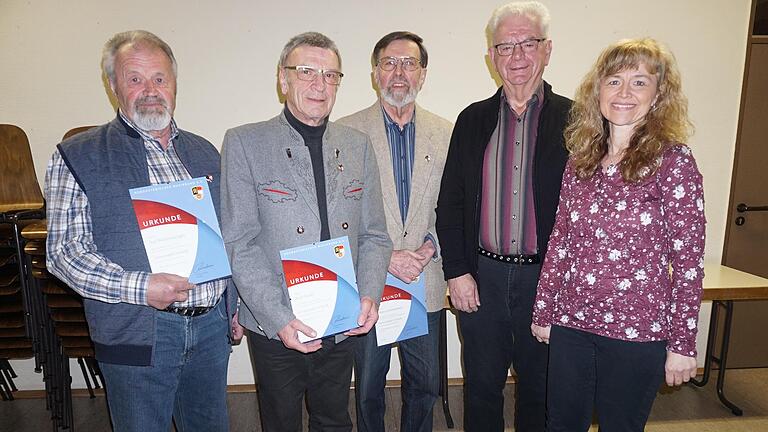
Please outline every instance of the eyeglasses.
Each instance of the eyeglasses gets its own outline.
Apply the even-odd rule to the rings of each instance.
[[[330,85],[339,85],[344,74],[340,71],[320,69],[308,66],[300,65],[295,66],[284,66],[282,68],[296,71],[297,77],[303,81],[314,81],[318,76],[322,76],[323,80]]]
[[[509,56],[514,53],[515,47],[520,46],[522,51],[525,53],[530,53],[536,51],[538,48],[540,43],[548,39],[545,38],[531,38],[525,40],[521,42],[514,43],[514,42],[505,43],[501,43],[494,46],[497,53],[501,56]]]
[[[378,60],[377,64],[382,70],[387,71],[391,71],[395,70],[399,63],[402,67],[405,71],[414,71],[421,67],[421,61],[414,57],[383,57]]]

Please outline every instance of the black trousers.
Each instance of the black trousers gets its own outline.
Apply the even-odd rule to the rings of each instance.
[[[464,429],[469,432],[491,432],[504,430],[503,406],[504,402],[503,392],[510,365],[514,367],[517,376],[515,414],[515,428],[516,432],[543,431],[545,426],[546,378],[548,348],[546,344],[540,343],[532,336],[530,328],[540,265],[524,265],[504,263],[481,256],[478,263],[478,287],[481,305],[475,313],[459,312],[459,325],[463,340],[462,345],[465,377],[464,414]]]
[[[608,338],[583,331],[554,325],[551,329],[548,394],[548,432],[562,431],[575,432],[588,430],[592,421],[593,409],[597,409],[597,417],[601,432],[628,431],[643,431],[654,400],[663,379],[666,356],[666,341],[636,342]]]
[[[252,362],[256,371],[258,386],[258,395],[262,428],[266,432],[297,432],[302,430],[302,403],[306,395],[306,404],[309,415],[309,431],[352,431],[352,424],[348,408],[355,338],[349,338],[336,344],[333,336],[322,339],[322,349],[313,353],[305,354],[287,348],[278,340],[273,340],[249,331],[247,339]]]

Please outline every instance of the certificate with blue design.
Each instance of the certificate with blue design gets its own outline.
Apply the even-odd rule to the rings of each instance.
[[[375,327],[376,329],[377,345],[381,346],[427,334],[428,332],[426,298],[423,273],[416,281],[409,284],[402,281],[388,272],[379,308],[379,319]]]
[[[360,301],[348,238],[344,236],[338,238],[280,251],[286,284],[293,312],[297,319],[316,331],[316,338],[311,338],[298,331],[299,341],[304,342],[343,332],[358,327],[357,321],[360,311]]]
[[[169,273],[189,278],[190,283],[198,284],[232,275],[225,249],[221,232],[212,200],[208,183],[204,176],[193,179],[130,189],[130,195],[147,256],[153,273]]]

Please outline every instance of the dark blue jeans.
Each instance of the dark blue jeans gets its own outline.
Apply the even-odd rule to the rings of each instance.
[[[427,313],[429,334],[399,342],[398,347],[401,365],[402,393],[401,432],[432,432],[433,406],[439,394],[439,326],[440,312]],[[355,358],[355,388],[357,419],[357,431],[362,432],[384,432],[385,396],[386,375],[389,370],[391,349],[393,345],[377,346],[375,328],[369,334],[359,338]]]
[[[220,301],[216,308],[201,316],[190,317],[164,312],[156,314],[156,342],[151,366],[141,367],[99,362],[104,377],[109,409],[115,432],[166,432],[171,428],[172,416],[179,432],[196,431],[228,431],[228,417],[226,399],[227,371],[230,352],[228,334],[229,322],[226,316],[224,301]]]
[[[459,326],[461,330],[465,385],[464,404],[464,429],[469,432],[491,432],[504,430],[503,406],[504,402],[503,392],[509,369],[512,364],[516,373],[515,428],[516,432],[543,431],[545,424],[547,345],[539,342],[532,336],[530,328],[540,265],[508,264],[480,256],[478,260],[478,277],[477,281],[481,305],[475,313],[459,312]]]
[[[613,339],[566,327],[552,326],[550,338],[550,350],[548,396],[548,417],[547,430],[552,432],[561,431],[575,432],[589,430],[594,409],[596,409],[601,432],[626,431],[643,431],[655,397],[664,377],[664,367],[666,359],[666,341],[636,342]]]

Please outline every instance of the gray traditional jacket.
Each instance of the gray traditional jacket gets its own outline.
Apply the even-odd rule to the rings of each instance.
[[[291,308],[280,259],[280,250],[320,241],[320,223],[314,179],[309,152],[298,132],[293,129],[282,114],[268,121],[240,126],[227,131],[222,149],[222,229],[241,303],[239,322],[251,331],[276,339],[276,333],[295,318]],[[348,236],[360,294],[378,302],[382,292],[392,247],[387,231],[376,159],[368,137],[356,130],[329,122],[323,137],[323,153],[326,187],[328,220],[331,238]]]

